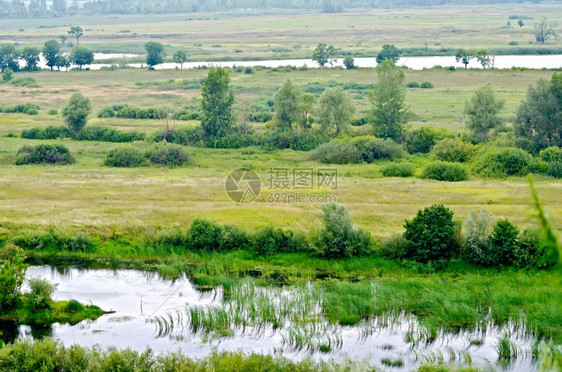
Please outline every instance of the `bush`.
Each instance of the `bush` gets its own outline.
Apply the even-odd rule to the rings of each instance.
[[[405,145],[408,152],[412,154],[419,153],[428,153],[433,147],[436,143],[444,137],[443,131],[438,130],[434,128],[425,126],[419,128],[408,131],[405,136]]]
[[[404,154],[402,147],[391,139],[383,139],[372,136],[362,136],[354,138],[351,142],[358,150],[362,160],[368,163],[371,163],[376,160],[383,159],[394,160],[402,157]]]
[[[519,232],[517,228],[506,219],[499,219],[496,223],[488,240],[487,247],[487,251],[486,264],[490,266],[496,266],[500,265],[509,266],[513,264],[515,260],[515,253],[518,248],[518,238]]]
[[[417,82],[415,81],[411,81],[406,84],[407,89],[408,88],[419,88],[420,86],[421,85]]]
[[[72,138],[73,134],[68,128],[60,126],[49,126],[45,129],[39,128],[32,128],[27,130],[23,130],[20,137],[27,139],[46,140],[53,139]]]
[[[432,83],[428,81],[425,81],[420,84],[420,88],[425,89],[433,89],[434,87],[433,83]]]
[[[357,147],[352,144],[338,140],[335,140],[328,143],[322,144],[310,153],[310,158],[319,162],[329,164],[340,164],[359,163],[361,160],[361,154]]]
[[[165,140],[166,142],[182,145],[186,145],[197,146],[203,144],[205,137],[205,133],[201,127],[181,127],[177,128],[168,130],[160,130],[154,133],[150,136],[150,140],[154,142],[161,142]]]
[[[251,245],[250,240],[247,233],[243,230],[235,226],[231,225],[223,225],[223,231],[221,245],[221,250],[238,250],[249,249]]]
[[[562,162],[562,149],[556,146],[552,146],[545,149],[541,150],[539,154],[539,158],[543,161],[547,163],[558,162]]]
[[[550,163],[547,170],[547,175],[557,178],[562,178],[562,162],[556,161],[551,163]]]
[[[462,242],[462,254],[464,259],[470,262],[482,265],[486,264],[488,260],[487,256],[488,254],[487,245],[489,237],[491,234],[494,223],[494,218],[492,213],[484,209],[478,211],[470,210],[463,225]]]
[[[104,107],[98,112],[97,117],[100,118],[111,118],[115,117],[115,111],[110,107]]]
[[[456,250],[457,246],[455,235],[455,225],[452,219],[453,215],[452,211],[442,205],[432,205],[432,206],[419,211],[414,219],[405,223],[405,228],[404,237],[407,241],[406,250],[406,257],[421,262],[425,262],[443,260],[449,259]]]
[[[195,219],[190,228],[188,234],[188,243],[190,248],[197,251],[216,251],[221,250],[221,244],[223,240],[223,230],[222,226],[213,220],[203,219]]]
[[[7,244],[3,246],[0,250],[0,262],[1,262],[6,260],[11,262],[14,258],[18,257],[25,258],[25,251],[16,245],[11,243],[7,243]]]
[[[161,145],[158,145],[148,152],[148,157],[152,165],[158,165],[170,167],[177,167],[183,165],[189,161],[189,157],[187,153],[182,146],[173,144],[165,144]]]
[[[209,138],[205,143],[206,147],[211,148],[237,149],[257,145],[259,141],[257,135],[253,134],[246,134],[239,132],[235,132],[225,135],[227,136]]]
[[[82,252],[86,253],[94,251],[94,243],[91,238],[87,235],[83,233],[79,233],[69,239],[68,240],[66,246],[67,250],[74,252]]]
[[[468,179],[468,171],[463,165],[456,163],[437,162],[433,162],[428,165],[422,172],[422,178],[453,182],[463,181]]]
[[[397,233],[381,241],[381,247],[379,253],[383,256],[392,259],[401,259],[405,257],[406,253],[406,247],[408,243],[406,239],[400,234]]]
[[[537,267],[543,252],[543,248],[541,244],[539,231],[527,229],[520,234],[517,247],[513,253],[513,264],[519,268],[533,268]]]
[[[146,161],[144,152],[136,147],[132,146],[116,148],[110,151],[106,157],[104,165],[108,166],[119,167],[137,167],[145,164],[145,160]]]
[[[90,126],[83,129],[79,134],[77,139],[87,141],[98,141],[118,143],[124,143],[128,142],[141,141],[145,139],[145,134],[141,132],[135,131],[123,131],[108,127]]]
[[[278,253],[287,253],[296,251],[293,241],[293,233],[294,232],[275,227],[268,227],[260,229],[256,232],[252,239],[252,249],[256,254],[266,256]]]
[[[254,122],[265,123],[270,122],[273,118],[274,114],[273,112],[269,112],[259,111],[260,112],[255,112],[250,115],[250,121]]]
[[[51,301],[52,303],[51,297],[55,290],[57,286],[51,284],[47,281],[43,279],[37,278],[31,278],[27,281],[29,282],[30,291],[27,295],[29,302],[30,307],[33,312],[48,310],[52,308]]]
[[[75,300],[69,300],[66,306],[65,311],[69,313],[78,313],[84,310],[84,305],[83,305],[79,302]]]
[[[493,177],[522,176],[528,174],[533,163],[533,159],[531,155],[522,149],[516,148],[504,148],[500,149],[492,149],[479,156],[474,166],[475,171],[485,177]]]
[[[435,145],[432,151],[434,157],[441,161],[450,162],[467,162],[471,159],[475,152],[476,148],[473,144],[470,143],[457,138],[446,138],[441,141]]]
[[[20,149],[17,154],[15,163],[16,165],[39,164],[52,164],[67,165],[75,162],[68,149],[62,145],[39,145],[35,146],[25,146]]]
[[[362,256],[372,253],[372,242],[370,234],[365,230],[354,228],[352,220],[346,207],[337,203],[327,203],[321,206],[324,213],[323,218],[325,227],[321,232],[315,243],[315,251],[320,257],[331,258],[346,258],[354,256]]]
[[[410,177],[414,175],[415,169],[414,165],[407,163],[391,163],[382,168],[382,175],[385,177]]]
[[[48,112],[48,115],[54,116],[52,115],[58,115],[58,110],[54,109],[50,109]]]

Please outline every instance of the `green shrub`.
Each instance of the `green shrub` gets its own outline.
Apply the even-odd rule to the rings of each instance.
[[[132,146],[127,147],[122,147],[116,148],[112,150],[108,153],[104,162],[104,165],[108,166],[117,167],[137,167],[145,164],[145,160],[146,161],[144,152],[136,147]]]
[[[236,226],[230,225],[223,226],[223,231],[221,245],[221,250],[238,250],[249,249],[251,245],[249,236],[245,231],[241,229]]]
[[[452,219],[453,215],[452,211],[442,205],[432,205],[432,206],[419,211],[414,219],[406,222],[405,227],[404,237],[407,241],[406,250],[406,257],[421,262],[445,260],[449,259],[457,249],[455,224]]]
[[[278,128],[264,135],[261,141],[263,147],[267,149],[283,149],[290,148],[299,151],[309,151],[315,149],[328,141],[328,138],[322,131],[313,129],[305,131],[296,132],[282,129],[283,128]]]
[[[148,153],[148,157],[152,165],[158,165],[170,167],[177,167],[183,165],[189,161],[189,157],[187,153],[182,146],[174,144],[165,144],[159,145],[152,149]]]
[[[209,138],[205,143],[205,146],[209,148],[217,148],[234,149],[243,148],[251,146],[257,145],[259,141],[257,135],[253,134],[246,134],[239,132],[231,133],[225,136]]]
[[[295,247],[293,244],[293,232],[276,227],[270,227],[268,226],[257,231],[252,238],[252,249],[256,254],[266,256],[278,253],[287,253],[296,251]]]
[[[177,228],[172,228],[174,229],[165,230],[157,232],[154,238],[154,242],[156,246],[171,247],[186,247],[188,238],[183,231]]]
[[[448,162],[468,162],[473,156],[476,150],[476,146],[470,143],[457,138],[445,138],[439,142],[435,145],[432,151],[433,156],[437,159],[441,161]]]
[[[490,266],[496,266],[500,265],[509,266],[513,264],[515,260],[515,252],[518,248],[518,239],[519,231],[513,224],[506,219],[499,219],[496,223],[488,240],[486,264]]]
[[[91,238],[87,235],[83,233],[79,233],[69,238],[66,245],[67,250],[74,252],[83,252],[85,253],[94,251],[94,243]]]
[[[16,245],[11,243],[6,243],[0,250],[0,262],[7,260],[11,262],[16,257],[20,257],[25,258],[25,251]]]
[[[391,237],[381,240],[379,254],[385,257],[392,259],[403,259],[406,255],[406,249],[408,242],[402,234],[395,233]]]
[[[67,127],[59,126],[49,126],[43,129],[41,128],[33,128],[26,130],[22,131],[21,137],[27,139],[46,140],[53,139],[72,138],[73,134]]]
[[[0,311],[10,310],[15,308],[18,306],[20,297],[20,290],[24,280],[25,273],[27,269],[27,265],[24,264],[24,257],[16,256],[10,261],[6,260],[4,261],[0,261]]]
[[[361,154],[357,147],[350,143],[337,140],[336,140],[323,144],[319,146],[310,153],[310,158],[319,162],[329,164],[340,164],[359,163],[361,160]]]
[[[417,82],[415,81],[411,81],[406,84],[407,89],[408,88],[419,88],[420,86],[421,85]]]
[[[354,138],[351,142],[358,150],[362,160],[368,163],[371,163],[376,160],[383,159],[394,160],[402,157],[404,153],[402,146],[390,139],[383,139],[372,136],[362,136]]]
[[[500,149],[491,149],[478,156],[474,166],[474,171],[486,177],[497,177],[501,178],[509,176],[522,176],[528,174],[533,163],[533,159],[531,155],[522,149],[516,148],[504,148]]]
[[[161,130],[157,131],[150,136],[150,140],[154,142],[161,142],[165,140],[169,143],[184,145],[198,146],[203,144],[205,139],[205,133],[201,127],[182,127],[168,130]]]
[[[436,143],[444,137],[444,132],[428,126],[424,126],[419,128],[408,131],[405,136],[405,145],[408,152],[412,154],[421,153],[428,153],[433,147]]]
[[[541,150],[539,154],[539,158],[543,161],[547,163],[558,162],[562,162],[562,149],[556,146],[552,146],[545,149]]]
[[[346,207],[337,203],[327,203],[321,206],[324,213],[323,220],[325,226],[316,240],[315,245],[315,251],[320,257],[331,258],[345,258],[355,256],[362,256],[372,253],[373,247],[371,236],[367,231],[355,228],[352,220]]]
[[[55,116],[53,115],[58,115],[58,110],[54,109],[50,109],[48,112],[48,115]]]
[[[98,112],[97,117],[100,118],[111,118],[115,117],[115,111],[110,107],[104,107]]]
[[[222,226],[213,220],[203,219],[195,219],[190,228],[188,234],[188,243],[190,248],[197,251],[216,251],[221,250],[221,246],[223,238],[223,230]]]
[[[384,177],[410,177],[414,175],[415,169],[415,165],[408,163],[391,163],[382,168],[382,173]]]
[[[420,86],[423,89],[432,89],[434,88],[434,84],[428,81],[425,81],[421,83]]]
[[[536,268],[542,255],[544,249],[541,243],[540,235],[539,231],[527,229],[521,233],[518,240],[518,244],[513,253],[513,262],[516,267],[521,268]]]
[[[462,243],[462,254],[464,259],[475,264],[484,265],[488,262],[488,240],[490,235],[491,235],[494,223],[494,218],[492,213],[484,209],[478,211],[470,210],[463,224]]]
[[[29,301],[30,309],[34,312],[48,310],[52,308],[52,302],[51,297],[55,290],[57,286],[51,284],[47,281],[43,279],[37,278],[31,278],[28,280],[30,291],[27,295]]]
[[[437,162],[433,162],[428,165],[422,172],[422,178],[453,182],[463,181],[468,179],[468,171],[463,165],[456,163]]]
[[[69,300],[65,308],[66,312],[71,313],[78,313],[84,310],[84,305],[83,305],[79,302],[75,300]]]
[[[557,178],[562,178],[562,162],[556,161],[551,163],[550,163],[546,172],[549,176]]]
[[[124,143],[128,142],[141,141],[145,139],[145,134],[141,132],[135,131],[127,131],[119,130],[112,128],[108,127],[92,126],[88,126],[83,129],[79,134],[77,139],[87,141],[98,141],[118,143]]]
[[[13,76],[13,70],[9,68],[5,68],[2,73],[2,79],[4,82],[8,82],[8,81],[12,80]]]
[[[64,165],[74,163],[74,159],[67,148],[62,145],[38,145],[36,146],[25,146],[20,149],[17,154],[15,163],[16,165],[39,164],[55,164]]]

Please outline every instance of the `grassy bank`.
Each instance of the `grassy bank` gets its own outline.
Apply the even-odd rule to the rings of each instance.
[[[47,325],[55,323],[68,323],[73,325],[85,320],[94,320],[108,313],[94,305],[83,305],[74,301],[57,301],[52,303],[52,307],[48,310],[38,311],[32,310],[28,298],[24,295],[21,301],[22,305],[16,310],[11,311],[1,315],[0,320],[9,321],[19,324],[28,325]]]

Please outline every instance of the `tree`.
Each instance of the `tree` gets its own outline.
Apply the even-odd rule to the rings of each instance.
[[[202,126],[206,133],[211,137],[218,136],[223,136],[227,134],[233,121],[232,108],[234,101],[234,94],[230,85],[230,77],[228,71],[223,68],[217,67],[211,67],[202,85],[202,97],[201,104],[203,115]]]
[[[89,99],[80,93],[74,93],[63,110],[62,115],[66,123],[70,130],[74,132],[75,134],[79,134],[85,126],[87,122],[87,117],[91,112],[91,104]]]
[[[300,100],[299,111],[301,119],[300,122],[302,129],[306,130],[306,129],[310,128],[314,120],[312,115],[317,101],[314,95],[309,93],[305,93],[301,95]]]
[[[470,61],[474,56],[474,51],[461,48],[457,50],[455,57],[456,61],[459,62],[463,63],[465,65],[465,69],[467,69],[467,67],[470,62]]]
[[[524,26],[524,24],[523,20],[519,19],[521,20],[518,20],[518,24],[520,28]]]
[[[0,71],[3,71],[8,68],[14,71],[19,70],[19,65],[17,60],[18,58],[18,54],[13,44],[5,43],[0,44]]]
[[[355,69],[356,67],[354,63],[355,62],[353,57],[349,56],[344,58],[343,63],[346,69]]]
[[[10,81],[13,77],[13,72],[10,68],[6,68],[2,73],[2,80],[6,82]]]
[[[75,46],[72,51],[69,58],[70,62],[78,66],[81,72],[83,66],[92,64],[94,60],[94,55],[92,51],[85,47],[81,46]]]
[[[398,142],[402,141],[403,135],[403,128],[408,119],[409,114],[408,109],[405,103],[405,94],[406,90],[404,82],[404,72],[396,66],[392,60],[385,60],[375,68],[378,78],[378,82],[370,95],[371,105],[371,118],[376,136],[383,138],[391,138]]]
[[[502,121],[498,115],[505,105],[505,101],[497,98],[491,84],[488,84],[477,89],[471,99],[465,102],[464,112],[468,117],[468,127],[478,140],[483,142],[488,136],[490,130],[494,129],[500,125]]]
[[[55,65],[59,71],[63,68],[65,68],[67,72],[68,70],[71,66],[71,64],[70,59],[66,56],[61,54],[57,57]]]
[[[386,45],[383,45],[382,49],[377,55],[376,60],[378,64],[382,63],[385,60],[391,60],[395,63],[398,61],[400,53],[398,49],[393,45],[388,44],[384,44]]]
[[[544,44],[548,39],[553,38],[557,38],[558,35],[555,29],[557,25],[556,22],[548,22],[546,17],[542,17],[539,22],[535,24],[535,37],[537,42]]]
[[[68,40],[68,36],[66,35],[60,35],[59,38],[61,41],[62,46],[65,46],[66,41]]]
[[[335,61],[337,53],[336,49],[332,45],[328,47],[326,43],[319,43],[313,53],[312,59],[318,63],[322,67],[329,63],[331,66]]]
[[[274,97],[275,116],[276,124],[283,129],[292,129],[292,124],[298,121],[300,117],[299,108],[299,104],[301,93],[299,87],[293,84],[290,79],[287,79],[280,88],[279,88]]]
[[[355,107],[348,95],[341,87],[336,87],[334,88],[329,88],[324,91],[319,100],[319,105],[318,118],[326,133],[334,129],[337,134],[344,132],[346,132],[349,127],[349,123],[355,111]]]
[[[490,55],[487,49],[478,49],[475,53],[475,57],[482,66],[484,70],[485,69],[493,65],[493,63],[494,57]]]
[[[152,41],[148,41],[150,42],[145,43],[144,47],[147,53],[146,62],[150,69],[154,69],[154,66],[163,63],[164,58],[166,54],[164,47],[161,43]]]
[[[40,50],[35,47],[31,47],[27,46],[29,47],[25,47],[21,53],[21,58],[25,59],[26,65],[26,70],[31,71],[33,71],[37,69],[37,65],[40,59],[39,54],[40,56]]]
[[[417,261],[426,262],[445,259],[449,259],[457,246],[455,238],[455,225],[452,218],[454,213],[442,205],[432,205],[432,206],[419,211],[414,219],[410,221],[406,220],[405,227],[404,237],[407,241],[406,250],[406,256]]]
[[[20,290],[23,283],[27,267],[24,263],[24,259],[22,250],[10,244],[8,244],[0,250],[0,255],[2,258],[0,261],[0,310],[4,313],[16,307],[18,303],[18,299],[20,295]]]
[[[534,142],[539,149],[545,148],[551,146],[562,146],[562,105],[560,101],[560,97],[556,96],[557,89],[562,88],[559,75],[555,75],[550,83],[544,79],[540,79],[537,83],[535,87],[529,86],[526,96],[518,108],[514,125],[515,133],[520,136],[530,139]]]
[[[187,60],[188,56],[187,52],[183,50],[178,50],[180,51],[175,52],[173,56],[174,61],[179,64],[180,64],[180,69],[183,69],[183,64],[188,61]]]
[[[55,67],[60,56],[61,47],[59,43],[55,40],[50,40],[44,43],[43,51],[43,55],[46,61],[47,66],[50,67],[50,70],[53,71],[53,67]]]
[[[514,254],[519,245],[518,239],[519,231],[511,222],[506,219],[500,219],[495,223],[492,233],[488,239],[487,256],[486,265],[494,266],[501,265],[508,266],[512,265],[515,260]]]
[[[78,26],[73,26],[69,29],[68,33],[69,35],[73,35],[76,39],[77,44],[79,44],[79,40],[81,36],[82,37],[84,32],[82,28]]]

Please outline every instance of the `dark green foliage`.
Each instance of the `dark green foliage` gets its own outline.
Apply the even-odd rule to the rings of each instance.
[[[485,86],[478,88],[470,100],[465,102],[464,112],[468,117],[468,127],[479,142],[487,139],[490,131],[498,127],[502,122],[499,114],[506,102],[497,98],[491,84],[484,85]]]
[[[354,62],[355,62],[353,57],[349,56],[348,56],[344,58],[343,63],[346,69],[355,69],[356,67]]]
[[[70,62],[78,66],[81,71],[84,65],[91,65],[94,61],[94,55],[92,51],[85,47],[77,45],[73,49],[69,57]]]
[[[88,253],[95,251],[95,244],[91,237],[83,233],[78,233],[75,235],[70,236],[64,233],[54,229],[50,229],[47,232],[25,231],[15,236],[12,240],[13,244],[26,250],[47,251],[67,251]]]
[[[336,58],[338,53],[336,49],[335,49],[333,45],[328,46],[326,43],[319,43],[315,49],[313,53],[312,60],[316,61],[321,68],[327,64],[333,64]]]
[[[223,230],[222,226],[213,220],[203,219],[195,219],[189,229],[188,236],[189,247],[197,251],[220,251],[223,238]]]
[[[428,165],[424,169],[422,173],[422,178],[431,179],[442,181],[446,181],[455,182],[463,181],[468,179],[468,171],[465,166],[457,163],[437,162],[433,162]]]
[[[79,93],[74,93],[71,97],[64,109],[62,115],[64,119],[70,130],[77,134],[84,128],[87,122],[87,117],[91,111],[91,103],[89,99]]]
[[[518,239],[519,231],[511,222],[506,219],[501,219],[496,222],[491,235],[488,240],[488,245],[487,249],[488,253],[487,258],[487,265],[493,266],[497,266],[501,265],[506,266],[511,266],[514,262],[515,256],[515,252],[518,248]]]
[[[150,136],[150,140],[156,142],[166,141],[170,143],[173,143],[181,145],[185,145],[198,146],[203,145],[206,137],[205,133],[201,127],[179,127],[179,128],[159,130]]]
[[[300,104],[300,98],[302,94],[299,87],[293,83],[288,78],[277,91],[274,96],[275,104],[275,115],[276,125],[286,130],[290,130],[292,128],[292,124],[298,121],[300,117],[300,112],[299,108]]]
[[[69,238],[64,239],[62,246],[67,250],[73,252],[81,252],[86,253],[94,251],[95,247],[93,240],[87,235],[83,233],[77,233],[77,234]]]
[[[529,173],[533,160],[532,156],[524,150],[516,148],[504,148],[500,149],[489,149],[478,157],[474,165],[474,170],[483,176],[490,177],[522,176]]]
[[[404,238],[402,234],[394,234],[388,238],[384,239],[380,244],[380,250],[377,252],[384,257],[392,259],[400,259],[405,258],[408,241]]]
[[[322,205],[324,228],[318,237],[315,242],[315,251],[320,257],[331,258],[345,258],[355,256],[362,256],[372,253],[373,246],[370,234],[366,231],[353,226],[353,222],[346,207],[337,203],[327,203]]]
[[[233,131],[222,137],[216,137],[208,138],[205,142],[205,147],[212,148],[217,148],[232,149],[243,148],[256,145],[259,143],[259,137],[255,133],[249,134],[245,134],[239,131]]]
[[[223,136],[229,132],[233,120],[232,107],[234,103],[234,94],[230,84],[230,76],[226,69],[215,67],[211,67],[207,76],[201,88],[201,110],[203,114],[203,118],[201,124],[208,136]]]
[[[245,231],[241,229],[236,226],[230,225],[224,225],[223,228],[221,247],[222,250],[238,250],[249,249],[251,245],[250,239],[248,235]]]
[[[78,313],[84,310],[84,305],[83,305],[79,302],[75,300],[69,300],[65,310],[69,313]]]
[[[98,141],[118,143],[124,143],[129,142],[140,141],[144,140],[146,136],[144,133],[136,131],[129,131],[119,130],[109,127],[94,126],[90,126],[83,129],[80,134],[75,138],[79,140],[90,141]]]
[[[268,226],[257,231],[252,238],[252,249],[256,254],[265,256],[280,253],[295,252],[295,247],[293,243],[293,232],[291,231],[275,227],[270,227]]]
[[[562,149],[556,146],[552,146],[545,149],[541,150],[539,154],[539,158],[543,161],[547,163],[558,162],[562,162]]]
[[[49,310],[52,308],[52,302],[51,297],[55,290],[57,286],[51,284],[47,281],[43,279],[37,278],[31,278],[28,280],[30,288],[30,292],[26,296],[29,302],[29,308],[34,312]]]
[[[357,149],[359,152],[361,157],[365,162],[370,163],[376,160],[383,159],[394,160],[404,156],[404,152],[402,146],[390,139],[383,139],[371,136],[355,137],[351,142]]]
[[[425,81],[420,84],[420,88],[425,89],[432,89],[434,88],[434,84],[428,81]]]
[[[75,162],[68,149],[62,145],[49,145],[24,146],[18,151],[15,163],[16,165],[39,164],[50,164],[67,165]]]
[[[385,44],[377,55],[376,58],[377,63],[379,64],[386,60],[391,60],[394,64],[398,61],[400,53],[398,49],[393,45],[387,44]]]
[[[420,86],[421,85],[417,82],[415,81],[411,81],[406,84],[407,89],[408,88],[419,88]]]
[[[54,139],[70,138],[74,135],[68,128],[60,126],[49,126],[46,128],[36,128],[26,129],[21,132],[21,137],[26,139],[45,140]]]
[[[405,136],[405,145],[408,152],[412,154],[421,153],[427,153],[431,151],[431,150],[439,140],[443,139],[444,135],[443,131],[438,130],[432,127],[426,126],[422,126],[422,127],[408,131]]]
[[[283,130],[282,128],[278,128],[266,134],[261,140],[262,146],[267,149],[281,149],[290,148],[299,151],[309,151],[328,141],[329,139],[323,131],[313,129],[305,131],[295,131]]]
[[[518,244],[513,253],[513,265],[519,268],[534,268],[538,267],[539,260],[543,254],[544,248],[541,243],[540,238],[540,232],[536,230],[531,230],[527,229],[520,234]]]
[[[475,146],[469,142],[467,142],[457,138],[445,138],[434,146],[433,151],[432,149],[433,156],[439,160],[447,162],[468,162],[473,156],[476,150]]]
[[[170,167],[177,167],[183,165],[189,161],[189,156],[182,146],[174,144],[165,144],[161,145],[156,145],[155,147],[148,151],[147,156],[152,165],[158,165]]]
[[[310,153],[310,158],[319,162],[329,164],[340,164],[359,163],[361,160],[361,154],[357,148],[357,147],[350,143],[337,140],[335,140],[328,143],[323,144],[319,146]]]
[[[547,171],[547,175],[557,178],[562,178],[562,162],[558,161],[554,161],[549,164]]]
[[[31,103],[27,103],[25,104],[20,104],[13,106],[5,106],[1,108],[0,107],[0,112],[9,113],[21,113],[31,115],[35,115],[40,109],[40,107],[36,104]]]
[[[414,175],[415,171],[415,165],[408,163],[391,163],[382,168],[382,173],[384,177],[410,177]]]
[[[56,65],[61,56],[61,45],[55,40],[50,40],[45,42],[43,48],[42,53],[46,61],[47,66],[52,70]]]
[[[104,165],[108,166],[119,167],[137,167],[142,165],[146,163],[145,153],[137,147],[131,146],[126,147],[122,147],[116,148],[112,150],[108,153],[104,162]]]
[[[164,47],[161,43],[152,41],[148,41],[150,42],[145,43],[144,47],[147,53],[146,62],[150,69],[152,69],[157,65],[163,63],[164,58],[166,54]]]
[[[18,255],[9,260],[3,260],[0,264],[0,309],[2,312],[13,309],[18,306],[20,291],[24,278],[27,267],[24,263],[24,259]]]
[[[406,219],[404,237],[408,242],[406,246],[406,257],[421,262],[445,260],[449,259],[458,248],[455,236],[455,225],[452,219],[453,215],[452,211],[442,205],[434,205],[419,211],[414,219],[409,221]]]

